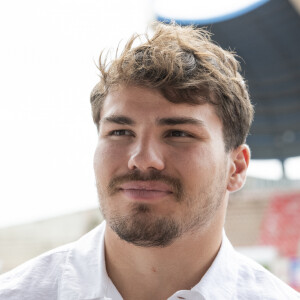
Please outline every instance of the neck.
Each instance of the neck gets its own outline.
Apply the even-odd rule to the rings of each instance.
[[[121,240],[109,226],[106,227],[105,240],[106,264],[107,272],[110,278],[124,299],[144,299],[166,299],[179,290],[188,290],[198,283],[211,265],[217,254],[221,244],[222,236],[222,225],[212,226],[202,232],[186,234],[167,247],[161,248],[154,247],[150,248],[136,246]]]

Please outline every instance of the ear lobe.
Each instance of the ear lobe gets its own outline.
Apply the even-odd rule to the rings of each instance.
[[[250,150],[248,146],[249,145],[244,144],[232,151],[231,158],[232,160],[231,164],[229,181],[227,186],[227,190],[231,192],[234,192],[240,189],[244,185],[246,178],[246,174],[248,167],[250,159]]]

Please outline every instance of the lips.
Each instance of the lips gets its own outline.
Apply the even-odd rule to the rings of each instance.
[[[166,184],[162,182],[156,181],[132,181],[121,184],[119,187],[120,191],[130,198],[132,198],[135,200],[153,200],[161,198],[166,196],[170,194],[172,194],[172,190],[169,185]]]
[[[172,191],[170,187],[166,184],[162,182],[156,181],[132,181],[130,182],[129,182],[121,184],[120,189],[125,190],[129,190],[127,189],[133,190],[137,190],[154,191],[158,191],[171,193]]]

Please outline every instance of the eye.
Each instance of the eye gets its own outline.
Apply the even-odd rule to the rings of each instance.
[[[192,137],[191,135],[186,132],[178,130],[171,130],[173,131],[169,131],[167,134],[167,137]]]
[[[110,132],[109,133],[110,136],[131,136],[134,134],[131,131],[122,129],[123,130],[114,130]]]

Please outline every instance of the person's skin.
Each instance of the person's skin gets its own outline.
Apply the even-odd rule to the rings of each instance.
[[[222,122],[217,116],[212,105],[208,104],[196,105],[171,103],[156,90],[140,87],[129,86],[119,88],[109,93],[102,108],[98,142],[94,159],[95,175],[101,208],[107,223],[105,235],[106,267],[108,275],[124,299],[166,299],[179,290],[190,289],[199,282],[212,263],[221,245],[222,233],[229,193],[238,190],[244,183],[250,156],[248,147],[244,144],[226,154],[222,130]],[[178,225],[182,234],[162,246],[145,246],[121,240],[112,228],[116,228],[120,219],[125,219],[126,230],[135,233],[135,228],[151,226],[158,220],[166,220]],[[108,187],[112,179],[137,170],[144,176],[155,171],[181,182],[182,193],[178,197],[173,185],[160,180],[144,181],[120,181],[112,194]],[[193,120],[180,125],[179,118]]]

